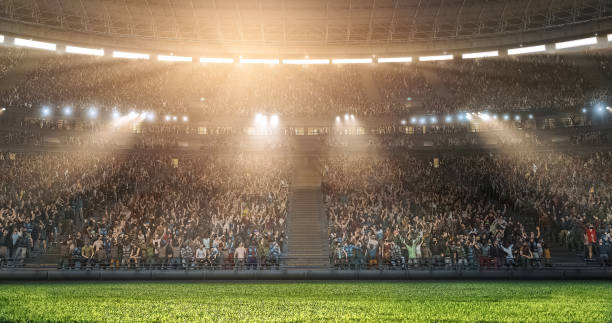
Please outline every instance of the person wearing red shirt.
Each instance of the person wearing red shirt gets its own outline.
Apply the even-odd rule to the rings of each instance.
[[[592,259],[593,253],[593,246],[597,241],[597,236],[596,231],[593,226],[593,224],[589,224],[586,230],[586,234],[588,245],[588,253],[589,259]]]

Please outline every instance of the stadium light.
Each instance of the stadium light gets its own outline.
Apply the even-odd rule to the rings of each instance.
[[[408,62],[412,62],[412,57],[389,57],[387,58],[378,58],[378,63],[393,63]]]
[[[49,107],[45,106],[41,109],[41,114],[43,117],[47,117],[51,115],[51,109]]]
[[[597,44],[597,37],[588,37],[590,38],[586,38],[568,41],[555,43],[555,48],[558,49],[574,48],[575,47],[585,46]]]
[[[419,57],[419,61],[425,62],[426,61],[438,61],[451,60],[455,57],[452,55],[439,55],[435,56],[423,56]]]
[[[4,35],[0,35],[0,43],[4,43],[5,37]]]
[[[282,62],[283,64],[292,65],[311,65],[326,64],[330,64],[330,60],[328,59],[283,59]]]
[[[234,63],[234,59],[232,58],[213,58],[201,57],[199,61],[201,62],[199,63],[220,63],[229,64]]]
[[[68,106],[64,108],[63,111],[64,116],[71,116],[72,114],[72,108]]]
[[[97,118],[98,114],[98,112],[96,108],[90,108],[88,111],[88,117],[92,119],[93,119]]]
[[[279,124],[279,119],[278,115],[272,115],[270,118],[270,122],[272,127],[277,127]]]
[[[332,59],[332,64],[363,64],[372,63],[372,58],[350,58],[346,59]]]
[[[472,59],[490,57],[495,57],[499,56],[499,52],[496,50],[495,51],[479,52],[472,53],[468,53],[462,54],[462,59]]]
[[[139,53],[126,52],[118,51],[113,51],[112,57],[115,58],[134,59],[142,59],[149,60],[150,58],[149,54]]]
[[[19,46],[32,48],[45,50],[54,51],[56,50],[56,44],[52,43],[31,40],[19,38],[15,38],[14,41],[14,45]]]
[[[66,53],[80,54],[83,55],[100,56],[104,56],[104,49],[96,49],[80,47],[73,46],[67,45],[65,49]]]
[[[508,49],[507,53],[509,54],[507,55],[518,55],[530,53],[542,52],[546,51],[546,49],[545,45],[538,45],[534,46],[524,47]]]
[[[192,57],[179,56],[167,55],[158,55],[157,57],[158,61],[178,62],[192,62]]]
[[[244,58],[240,58],[239,62],[242,64],[267,64],[272,65],[279,64],[279,59],[262,59]]]

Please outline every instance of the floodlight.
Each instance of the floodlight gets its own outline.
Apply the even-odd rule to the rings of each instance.
[[[438,61],[451,60],[455,57],[452,55],[438,55],[436,56],[425,56],[419,57],[419,61],[423,61],[421,62],[428,61]]]
[[[147,60],[150,58],[149,54],[140,53],[136,53],[117,51],[113,51],[112,57],[115,58],[135,59],[143,59]]]
[[[509,54],[507,55],[518,55],[530,53],[542,52],[546,51],[546,49],[545,45],[537,45],[535,46],[523,47],[508,49],[507,53]]]
[[[56,49],[56,44],[52,43],[31,40],[19,38],[15,38],[14,41],[14,45],[19,46],[32,48],[46,50],[55,51]]]
[[[73,46],[67,45],[65,50],[67,54],[68,53],[79,54],[83,55],[100,56],[104,56],[104,49],[96,49],[80,47]]]
[[[387,58],[378,58],[378,63],[391,63],[408,62],[412,62],[412,57],[389,57]]]
[[[468,53],[462,54],[462,58],[465,59],[472,59],[490,57],[495,57],[499,56],[499,52],[496,50],[494,51],[482,52]]]
[[[588,37],[590,38],[586,38],[568,41],[555,43],[555,48],[558,49],[572,48],[576,47],[592,45],[597,44],[597,37]]]

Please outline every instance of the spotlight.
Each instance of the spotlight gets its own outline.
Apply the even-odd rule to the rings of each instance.
[[[172,116],[172,120],[174,121],[177,121],[177,116]]]
[[[490,116],[486,113],[482,113],[481,115],[480,113],[480,117],[483,121],[488,122],[490,120]]]
[[[459,114],[457,117],[458,120],[460,121],[464,121],[465,119],[465,115],[463,114]]]
[[[350,118],[351,120],[355,120],[355,116],[352,114],[351,113]]]
[[[145,112],[146,118],[149,121],[154,121],[155,119],[155,114],[152,112]]]
[[[71,116],[72,114],[72,108],[70,107],[65,107],[63,110],[63,114],[66,116]]]
[[[437,118],[434,116],[430,118],[430,122],[433,124],[437,123]]]
[[[1,110],[2,111],[6,111],[6,108],[3,107]]]
[[[529,113],[528,118],[532,120],[534,119],[534,116],[531,114],[530,115]]]
[[[445,117],[445,121],[448,123],[452,122],[452,118],[450,115]]]
[[[401,125],[406,125],[406,120],[401,120]]]
[[[586,108],[582,108],[582,113],[587,113],[587,109]]]
[[[415,124],[417,122],[417,118],[416,117],[412,117],[410,121],[412,123],[410,124]]]
[[[165,117],[165,121],[170,121],[171,120],[171,116],[167,115]]]
[[[498,117],[497,114],[494,114],[493,117],[494,120],[497,120]]]
[[[188,117],[187,116],[183,116],[182,119],[183,122],[187,122],[188,121]]]
[[[602,113],[603,113],[603,109],[604,111],[603,107],[599,106],[598,108],[597,106],[597,112]]]
[[[272,115],[270,119],[271,124],[273,127],[277,127],[279,123],[279,119],[278,115]]]
[[[135,119],[138,115],[138,113],[132,110],[131,110],[128,115],[129,118],[131,119]]]
[[[419,121],[421,125],[422,124],[425,124],[426,122],[426,118],[422,117],[421,117]]]
[[[509,121],[509,115],[507,114],[506,113],[503,117],[503,119],[507,121],[508,119]]]
[[[349,115],[347,114],[345,114],[344,117],[345,120],[348,120],[349,119]]]
[[[43,117],[47,117],[50,116],[51,112],[50,108],[45,106],[41,110],[41,114]]]
[[[516,121],[519,121],[521,119],[520,116],[521,115],[516,115],[515,118]]]
[[[335,121],[336,119],[336,123],[340,123],[341,121],[341,120],[340,116],[336,116]]]
[[[120,114],[117,110],[113,110],[112,115],[112,119],[114,119],[115,120],[120,118]]]
[[[96,108],[91,108],[88,110],[88,114],[89,118],[93,119],[97,118],[98,114],[98,112]]]
[[[472,120],[472,117],[470,113],[466,113],[465,116],[466,119],[468,120]]]

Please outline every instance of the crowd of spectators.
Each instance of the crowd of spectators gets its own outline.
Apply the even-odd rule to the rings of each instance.
[[[536,153],[521,152],[467,156],[455,155],[426,160],[405,156],[393,158],[342,156],[322,160],[325,199],[329,225],[330,259],[338,268],[407,268],[420,267],[458,269],[533,267],[550,266],[554,256],[550,251],[551,245],[559,245],[584,254],[584,259],[608,265],[612,230],[612,200],[609,178],[602,177],[609,169],[612,157],[609,153],[586,154]]]
[[[347,113],[363,116],[399,115],[413,112],[443,114],[461,111],[492,111],[501,112],[524,111],[577,111],[597,100],[609,100],[610,94],[605,84],[591,84],[585,78],[577,60],[562,55],[545,55],[479,60],[455,60],[445,62],[357,66],[348,65],[328,66],[279,66],[180,64],[165,63],[154,61],[136,61],[53,54],[36,54],[21,81],[9,86],[0,93],[0,106],[18,107],[29,109],[47,105],[59,107],[68,106],[86,108],[94,106],[108,112],[115,108],[125,111],[151,109],[161,114],[182,114],[187,112],[201,116],[252,116],[260,112],[290,116],[333,116]],[[22,49],[0,48],[0,78],[30,52]],[[609,57],[600,55],[590,58],[597,61],[603,76],[610,72]]]
[[[285,158],[237,154],[231,157],[217,157],[171,156],[164,154],[136,152],[121,154],[93,154],[89,152],[53,153],[1,154],[2,176],[0,183],[0,260],[5,266],[11,259],[15,265],[22,264],[28,256],[45,252],[50,243],[59,244],[59,268],[124,267],[190,268],[206,266],[222,267],[245,266],[251,267],[278,266],[286,242],[285,229],[287,198],[291,175],[291,163]]]

